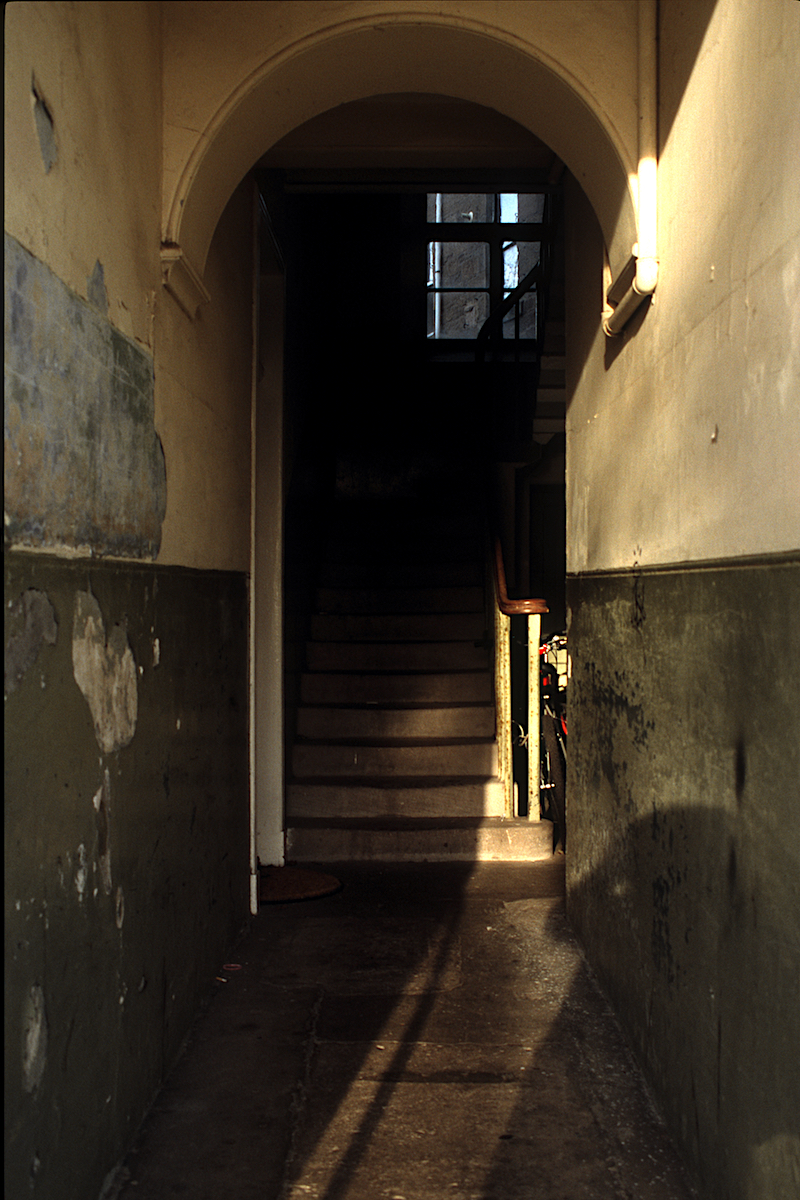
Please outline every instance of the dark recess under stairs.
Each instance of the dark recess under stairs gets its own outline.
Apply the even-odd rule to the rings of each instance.
[[[485,529],[480,508],[451,494],[449,502],[425,503],[416,498],[340,499],[335,504],[306,655],[287,802],[287,859],[291,862],[494,860],[521,861],[551,857],[552,825],[505,817],[503,784],[498,776],[492,647],[486,630],[491,627],[485,587]]]

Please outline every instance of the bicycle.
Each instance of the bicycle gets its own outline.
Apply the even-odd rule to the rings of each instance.
[[[567,728],[566,702],[567,698],[567,674],[566,635],[554,633],[539,647],[541,679],[541,714],[540,801],[543,811],[552,820],[554,828],[554,851],[566,851],[566,786]]]

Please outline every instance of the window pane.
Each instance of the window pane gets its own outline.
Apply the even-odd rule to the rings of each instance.
[[[535,339],[537,335],[537,314],[538,296],[536,290],[525,294],[519,302],[520,315],[519,326],[519,338],[524,339]]]
[[[536,291],[529,291],[523,295],[516,305],[503,319],[503,337],[513,339],[517,336],[516,328],[515,307],[519,314],[519,338],[527,340],[535,339],[537,335],[537,307],[538,299]]]
[[[519,281],[521,281],[529,271],[539,263],[541,255],[541,243],[537,242],[517,242],[519,253]]]
[[[496,218],[496,198],[494,194],[440,194],[437,207],[437,194],[427,194],[427,222],[480,223],[493,222]]]
[[[519,194],[517,198],[518,202],[518,221],[523,222],[540,222],[544,220],[545,197],[543,194]]]
[[[540,261],[541,244],[537,242],[515,242],[503,244],[504,274],[504,288],[508,291],[513,290]]]
[[[508,291],[514,289],[519,282],[519,250],[516,243],[507,243],[503,247],[504,288]]]
[[[545,195],[540,193],[504,193],[496,194],[476,193],[442,194],[428,193],[427,198],[427,219],[430,224],[438,221],[458,223],[488,223],[500,221],[504,223],[541,222],[545,216]]]
[[[434,297],[434,305],[438,299],[441,306],[440,313],[440,337],[455,339],[475,339],[489,312],[489,299],[487,293],[465,292],[437,293]]]
[[[545,195],[541,194],[528,194],[504,193],[499,195],[500,213],[499,219],[503,223],[509,223],[540,222],[544,220]]]
[[[489,247],[487,243],[479,242],[444,242],[428,244],[429,274],[431,263],[434,267],[433,286],[449,288],[476,288],[489,287]]]
[[[518,194],[514,193],[509,194],[500,194],[500,221],[503,223],[515,223],[519,220],[518,213]]]

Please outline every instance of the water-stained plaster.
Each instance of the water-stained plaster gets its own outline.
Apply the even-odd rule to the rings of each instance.
[[[46,593],[30,587],[10,604],[7,611],[4,669],[4,690],[6,697],[15,691],[30,668],[36,661],[43,645],[56,645],[58,627],[53,607]]]
[[[158,552],[166,503],[166,473],[163,451],[155,427],[153,359],[113,327],[103,314],[107,304],[102,268],[98,262],[89,287],[97,307],[90,307],[7,233],[5,237],[5,535],[8,543],[51,548],[89,549],[94,553],[153,558]]]

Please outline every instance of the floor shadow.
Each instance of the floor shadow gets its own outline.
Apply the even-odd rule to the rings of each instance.
[[[765,855],[738,814],[701,805],[681,806],[626,825],[589,869],[571,871],[566,913],[552,910],[548,940],[554,949],[587,945],[596,974],[582,955],[539,1055],[562,1044],[565,1066],[605,1134],[615,1165],[640,1196],[691,1194],[689,1180],[674,1155],[660,1109],[702,1194],[736,1197],[792,1194],[800,1167],[800,1092],[792,1064],[800,1037],[800,1003],[797,938],[800,843],[793,829]],[[495,1200],[505,1194],[508,1150],[502,1146],[488,1174],[481,1200]],[[513,1141],[529,1126],[530,1098],[523,1088],[507,1131]],[[540,1158],[532,1156],[534,1178],[540,1178]],[[534,954],[530,928],[520,933]],[[666,1192],[652,1192],[656,1181],[668,1185]]]
[[[327,899],[263,908],[230,964],[221,970],[215,998],[196,1026],[187,1052],[159,1099],[126,1168],[121,1197],[149,1200],[181,1194],[237,1200],[347,1200],[368,1196],[510,1200],[586,1195],[617,1200],[622,1184],[633,1194],[668,1200],[691,1194],[677,1185],[681,1169],[647,1102],[618,1028],[594,983],[565,918],[563,856],[537,864],[336,865],[344,888]],[[637,1186],[654,1160],[661,1164],[662,1190]],[[644,1167],[636,1160],[636,1147],[649,1147]]]

